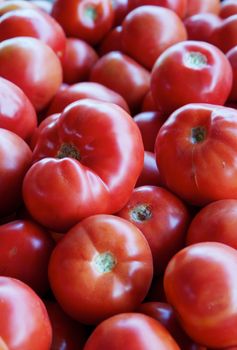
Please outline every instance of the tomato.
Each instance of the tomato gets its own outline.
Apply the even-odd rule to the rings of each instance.
[[[33,37],[39,39],[52,48],[52,49],[60,59],[63,55],[66,44],[66,40],[65,35],[61,27],[52,17],[45,13],[39,10],[35,9],[18,9],[20,10],[10,11],[0,17],[0,41],[16,37]]]
[[[236,250],[222,243],[212,242],[204,242],[191,245],[178,252],[170,261],[165,272],[164,281],[165,290],[168,301],[174,308],[179,320],[187,334],[198,343],[208,347],[219,347],[221,348],[235,346],[237,343],[236,324],[237,320],[236,301],[236,297],[237,280],[236,276],[237,262],[237,254]]]
[[[144,154],[144,163],[143,167],[142,172],[141,172],[136,184],[136,187],[140,186],[149,185],[160,186],[162,183],[160,177],[159,170],[156,163],[156,159],[155,154],[151,152],[145,151]]]
[[[174,112],[168,120],[164,123],[159,132],[156,142],[156,157],[162,180],[170,190],[191,204],[198,205],[204,205],[219,199],[237,198],[237,169],[236,165],[237,149],[236,139],[237,127],[237,111],[231,108],[214,105],[196,104],[191,104],[183,107]]]
[[[194,343],[185,333],[178,322],[175,313],[173,309],[169,304],[160,302],[147,302],[142,304],[138,307],[137,312],[139,312],[154,318],[162,324],[169,332],[180,346],[182,350],[204,350],[207,349]]]
[[[219,14],[220,17],[223,18],[223,19],[237,14],[237,4],[235,0],[226,0],[222,2],[221,1],[221,6]]]
[[[117,26],[107,33],[106,35],[101,42],[98,49],[100,56],[102,56],[111,51],[122,51],[121,38],[122,26]]]
[[[7,80],[0,77],[0,107],[1,105],[0,114],[0,127],[9,130],[13,132],[28,142],[37,125],[37,117],[34,109],[31,103],[23,91],[14,84]]]
[[[88,99],[84,99],[69,105],[55,122],[44,127],[36,145],[33,156],[36,162],[27,173],[24,180],[23,189],[24,200],[27,208],[33,217],[39,222],[50,229],[60,232],[67,230],[83,218],[93,214],[105,213],[109,214],[120,210],[128,200],[143,166],[144,151],[141,136],[137,126],[130,116],[121,108],[113,104]],[[136,157],[131,158],[131,154],[136,154]]]
[[[48,280],[47,271],[49,259],[54,246],[54,244],[48,233],[41,227],[32,221],[28,220],[16,220],[0,226],[0,275],[16,278],[24,282],[32,288],[38,293],[42,295],[48,290]]]
[[[164,7],[169,9],[176,13],[179,17],[183,18],[185,16],[187,9],[187,1],[190,1],[188,0],[129,0],[129,5],[130,10],[131,10],[140,6],[149,5],[153,5],[161,7]]]
[[[39,40],[34,38],[26,37],[17,37],[0,42],[0,76],[11,81],[20,87],[29,98],[36,110],[42,110],[47,105],[58,89],[62,81],[62,70],[60,62],[58,58],[51,48]]]
[[[200,242],[207,241],[214,241],[224,243],[236,249],[237,249],[237,242],[235,233],[237,226],[237,220],[236,216],[237,210],[237,200],[231,199],[226,199],[213,202],[201,209],[193,219],[187,233],[187,243],[188,245]]]
[[[228,97],[228,101],[237,101],[237,46],[234,47],[226,53],[226,57],[227,57],[231,65],[232,70],[233,78],[232,88]],[[235,105],[234,108],[236,107]]]
[[[111,0],[57,0],[53,2],[52,15],[64,29],[66,34],[71,37],[79,38],[86,41],[91,44],[97,44],[112,27],[113,23],[114,14]]]
[[[148,91],[144,98],[142,103],[141,110],[142,112],[147,111],[156,111],[157,109],[155,104],[154,101],[151,91]]]
[[[0,203],[0,217],[6,216],[13,213],[19,206],[21,202],[21,192],[23,179],[27,171],[31,164],[32,160],[32,153],[29,147],[24,140],[14,133],[10,131],[4,129],[0,129],[0,197],[2,200]]]
[[[50,125],[52,123],[53,123],[59,118],[60,114],[61,113],[59,113],[51,115],[44,119],[43,120],[39,125],[38,128],[35,129],[30,141],[30,146],[32,150],[34,149],[37,143],[39,137],[44,127]]]
[[[194,41],[185,41],[174,45],[160,55],[153,68],[151,76],[151,89],[153,97],[158,108],[164,113],[169,114],[178,108],[189,103],[199,103],[224,104],[230,92],[232,85],[232,72],[230,64],[225,55],[217,48],[209,43]]]
[[[118,51],[114,51],[108,53],[100,58],[96,63],[91,71],[90,78],[91,81],[96,82],[102,84],[118,93],[123,96],[132,112],[135,113],[139,109],[143,99],[149,88],[150,84],[150,76],[149,72],[134,60],[128,56]]]
[[[124,18],[129,11],[129,0],[113,0],[112,3],[114,14],[114,18],[113,25],[116,26],[120,25],[122,22]]]
[[[166,49],[174,44],[187,39],[187,35],[185,27],[180,18],[171,10],[157,6],[141,6],[130,12],[125,18],[122,24],[122,31],[121,35],[122,51],[134,59],[149,70],[152,68],[156,60]],[[170,26],[166,26],[168,22]],[[145,26],[146,30],[143,30]]]
[[[65,83],[72,84],[85,80],[89,77],[90,70],[97,60],[98,56],[95,50],[88,44],[84,41],[79,39],[72,38],[68,38],[66,44],[66,50],[62,60],[63,76],[63,80]]]
[[[166,118],[158,111],[146,111],[148,112],[143,112],[138,114],[133,118],[136,123],[140,129],[143,141],[144,147],[146,151],[154,152],[155,141],[159,130],[163,124]]]
[[[188,0],[187,3],[187,8],[186,17],[189,17],[195,14],[202,13],[212,13],[218,15],[220,11],[220,1],[218,0],[199,0],[201,1],[193,0]]]
[[[210,13],[201,13],[194,15],[187,18],[184,21],[185,26],[187,31],[189,41],[190,40],[197,40],[201,41],[210,42],[211,40],[211,36],[213,32],[221,23],[221,19],[217,15]]]
[[[47,113],[49,115],[62,112],[64,108],[73,102],[77,101],[82,99],[89,98],[105,102],[108,102],[116,104],[121,107],[126,111],[129,112],[129,108],[126,102],[122,96],[110,89],[98,83],[88,82],[82,82],[64,88],[64,89],[59,90],[52,100],[49,106]]]
[[[85,326],[75,321],[68,316],[61,308],[58,303],[50,301],[46,301],[45,303],[50,320],[52,327],[53,333],[53,337],[52,344],[50,350],[83,350],[83,347],[86,341],[87,336]]]
[[[51,326],[46,309],[42,301],[32,289],[22,282],[18,280],[7,277],[0,276],[0,312],[1,316],[0,331],[2,341],[4,342],[9,350],[49,350],[52,339],[52,331]]]
[[[146,238],[152,251],[154,267],[154,273],[158,274],[163,272],[167,264],[173,255],[184,246],[186,232],[189,222],[189,215],[186,207],[177,197],[163,188],[154,186],[143,186],[141,187],[135,188],[128,202],[117,214],[119,216],[131,222],[139,228]]]
[[[151,251],[145,238],[138,228],[126,220],[110,215],[95,215],[86,218],[71,229],[57,244],[51,256],[49,267],[49,278],[52,290],[59,303],[68,315],[85,324],[95,324],[117,313],[133,311],[145,297],[151,283],[153,272]]]
[[[237,14],[222,20],[220,24],[214,30],[210,38],[210,42],[214,45],[218,47],[220,49],[225,53],[237,45],[237,32],[236,28],[237,24]]]
[[[88,340],[85,346],[84,350],[99,350],[103,349],[110,350],[123,350],[126,343],[126,350],[181,350],[168,332],[159,322],[148,316],[137,313],[124,313],[112,317],[104,321],[95,328]]]

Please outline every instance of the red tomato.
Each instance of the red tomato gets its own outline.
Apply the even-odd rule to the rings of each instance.
[[[98,49],[100,56],[102,56],[111,51],[122,51],[121,38],[122,26],[117,26],[107,33],[107,34],[103,39],[100,44]]]
[[[28,142],[37,126],[37,117],[34,109],[31,103],[27,97],[20,88],[6,79],[0,78],[0,127],[9,130],[13,132],[19,136]]]
[[[145,95],[148,91],[150,84],[150,76],[149,72],[134,60],[128,56],[122,53],[117,51],[113,51],[101,57],[94,66],[91,71],[90,80],[104,85],[109,88],[115,91],[124,97],[130,108],[133,113],[139,110],[140,106]]]
[[[52,337],[52,330],[45,306],[41,300],[33,290],[24,283],[12,278],[0,276],[0,311],[1,317],[0,330],[1,338],[9,350],[49,350],[51,345]]]
[[[54,122],[43,128],[42,133],[34,150],[34,161],[40,160],[31,167],[24,179],[23,192],[25,203],[32,216],[39,222],[50,229],[60,232],[67,230],[83,218],[93,214],[105,213],[109,214],[120,210],[128,200],[142,169],[144,154],[143,145],[139,129],[131,117],[121,108],[113,104],[87,99],[83,99],[67,107],[58,119]],[[136,154],[136,157],[131,158],[131,154]]]
[[[61,308],[58,303],[50,301],[46,301],[45,303],[49,317],[52,326],[53,336],[52,344],[49,350],[82,350],[87,338],[85,326],[77,322],[69,317]]]
[[[219,15],[222,18],[226,18],[237,14],[237,4],[236,0],[224,0],[226,1],[222,1],[221,4]]]
[[[60,62],[58,58],[51,48],[39,40],[34,38],[26,37],[17,37],[0,42],[0,76],[11,81],[20,87],[29,98],[36,110],[42,110],[49,102],[55,94],[62,81],[62,70]]]
[[[113,0],[112,3],[114,14],[114,18],[113,25],[117,26],[121,24],[124,18],[129,11],[128,2],[130,0]]]
[[[185,16],[187,9],[187,1],[190,1],[188,0],[129,0],[129,6],[130,10],[131,10],[138,7],[146,5],[152,5],[164,7],[169,9],[176,13],[179,17],[183,18]]]
[[[45,13],[39,10],[35,9],[19,9],[14,11],[10,11],[0,17],[0,41],[16,37],[33,37],[39,39],[52,48],[52,49],[60,59],[63,55],[66,44],[66,40],[65,35],[61,27],[52,17]]]
[[[65,83],[72,84],[85,80],[89,77],[90,70],[97,60],[98,56],[95,50],[88,44],[84,41],[79,39],[72,38],[68,38],[66,44],[66,50],[62,60],[63,76],[63,80]]]
[[[124,313],[112,317],[99,324],[92,333],[85,346],[84,350],[99,350],[103,349],[110,350],[122,350],[120,349],[133,350],[181,350],[169,333],[159,322],[148,316],[137,313]]]
[[[200,1],[194,0],[188,0],[187,2],[187,6],[186,17],[189,17],[195,14],[202,13],[212,13],[218,15],[220,11],[220,1],[218,0],[198,0]]]
[[[157,167],[155,154],[151,152],[145,151],[144,154],[144,163],[142,171],[137,181],[136,186],[137,187],[146,185],[150,185],[159,186],[162,184],[161,181],[158,167]]]
[[[142,112],[147,111],[156,111],[157,109],[155,104],[154,101],[151,91],[148,91],[144,98],[142,103],[141,110]]]
[[[189,215],[186,207],[177,197],[163,188],[154,186],[143,186],[141,187],[135,188],[128,202],[117,214],[119,216],[129,221],[138,227],[147,239],[153,256],[154,272],[156,274],[162,273],[172,256],[184,246],[186,232],[189,222]]]
[[[57,244],[51,256],[49,267],[49,278],[52,290],[59,303],[68,315],[85,324],[95,324],[117,313],[133,311],[145,297],[151,283],[153,272],[151,251],[143,234],[134,225],[127,221],[112,215],[94,215],[85,219],[71,229]]]
[[[182,350],[204,350],[207,349],[194,343],[186,334],[183,330],[178,322],[177,318],[173,309],[169,304],[160,302],[149,302],[141,304],[138,308],[137,311],[153,318],[160,322],[169,332],[179,345]]]
[[[82,82],[70,86],[63,89],[59,90],[52,100],[48,109],[47,114],[50,115],[62,112],[64,108],[73,102],[77,101],[82,99],[89,98],[105,102],[108,102],[116,104],[121,107],[126,111],[129,112],[129,108],[126,101],[122,96],[110,89],[98,83],[88,82]]]
[[[67,35],[72,37],[79,38],[86,41],[91,44],[97,44],[112,27],[114,15],[111,0],[56,0],[53,4],[52,12],[52,16],[61,24]]]
[[[50,115],[50,116],[46,118],[39,124],[38,128],[36,128],[31,138],[30,142],[30,146],[32,150],[34,149],[38,141],[38,139],[44,127],[49,126],[52,122],[52,126],[53,125],[55,121],[59,118],[60,114],[61,113],[57,113],[57,114]]]
[[[0,129],[0,198],[2,199],[0,203],[0,217],[2,217],[13,213],[19,206],[21,202],[21,196],[22,184],[24,176],[31,164],[32,158],[32,154],[28,145],[19,136],[12,132],[4,129]]]
[[[213,105],[197,104],[191,104],[183,107],[174,112],[168,120],[164,123],[159,132],[156,142],[156,157],[162,180],[170,190],[191,204],[198,205],[204,205],[210,202],[220,199],[237,198],[237,141],[236,137],[237,129],[237,110],[231,108]]]
[[[178,252],[170,261],[165,272],[164,281],[165,290],[168,301],[174,308],[182,326],[189,336],[197,342],[208,347],[219,347],[223,348],[237,345],[236,323],[237,321],[236,298],[237,280],[236,274],[237,264],[237,254],[236,250],[222,243],[210,242],[199,243],[194,244]]]
[[[233,77],[232,89],[231,90],[228,99],[228,101],[237,102],[237,46],[236,46],[226,53],[226,57],[227,57],[231,65]],[[232,107],[236,109],[236,106],[234,106]]]
[[[185,27],[180,18],[171,10],[157,6],[141,6],[130,12],[125,18],[122,24],[122,31],[121,35],[122,51],[129,55],[142,65],[148,69],[152,69],[153,66],[156,60],[166,49],[174,44],[187,39],[187,35]]]
[[[143,141],[144,147],[146,151],[154,152],[155,141],[159,130],[163,124],[166,118],[158,111],[146,111],[148,112],[143,112],[138,114],[133,118],[136,123],[140,129]]]
[[[41,295],[47,291],[48,287],[48,280],[47,271],[49,259],[54,246],[54,243],[49,234],[41,227],[32,221],[26,220],[16,220],[0,226],[0,275],[16,278],[20,280],[28,285]]]
[[[207,241],[214,241],[224,243],[236,249],[237,249],[237,239],[236,235],[237,227],[237,200],[232,199],[226,200],[220,200],[212,203],[206,206],[199,211],[192,221],[187,234],[187,243],[188,245],[200,242]]]
[[[217,15],[210,13],[201,13],[194,15],[187,18],[184,21],[185,26],[187,31],[189,41],[190,40],[195,40],[209,42],[211,41],[211,36],[214,30],[220,25],[222,21],[221,20]]]
[[[232,85],[232,72],[230,64],[225,55],[217,48],[209,43],[194,41],[185,41],[174,45],[168,49],[159,57],[154,66],[151,76],[151,89],[153,97],[158,108],[164,113],[169,114],[178,108],[189,103],[201,103],[224,104],[230,92]]]
[[[210,38],[210,42],[214,45],[218,47],[220,49],[225,53],[237,45],[237,14],[222,20],[219,25],[214,29]]]

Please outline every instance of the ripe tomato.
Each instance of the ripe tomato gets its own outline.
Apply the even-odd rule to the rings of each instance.
[[[42,133],[38,138],[33,157],[36,162],[27,173],[24,180],[23,189],[24,200],[28,210],[35,219],[43,225],[53,230],[60,232],[67,230],[83,218],[93,214],[105,213],[109,214],[120,210],[128,200],[143,166],[144,150],[140,131],[130,115],[114,104],[102,102],[90,99],[83,99],[72,104],[66,108],[59,118],[42,129]],[[135,153],[136,157],[131,158],[131,154]]]
[[[232,70],[233,78],[232,88],[228,97],[228,101],[234,102],[237,101],[237,46],[234,46],[233,48],[226,53],[226,57],[227,57],[231,65]],[[234,104],[233,108],[235,108],[236,107]]]
[[[234,15],[222,20],[218,26],[214,29],[210,38],[210,42],[214,45],[218,47],[220,49],[225,53],[236,46],[237,44],[237,29],[236,31],[237,23],[237,14]]]
[[[120,314],[107,319],[97,326],[86,343],[84,350],[99,350],[103,349],[110,350],[122,350],[120,349],[133,350],[181,350],[169,333],[160,323],[149,316],[137,313],[123,313],[125,314]]]
[[[159,186],[162,184],[160,176],[158,167],[157,167],[155,154],[151,152],[145,151],[144,154],[144,163],[142,171],[137,181],[136,186],[137,187],[146,185],[150,185]]]
[[[164,7],[169,9],[176,13],[179,17],[183,18],[185,16],[187,9],[187,1],[190,1],[188,0],[129,0],[129,9],[131,10],[138,7],[146,5],[153,5],[161,7]]]
[[[49,234],[41,227],[31,220],[15,220],[0,226],[0,275],[16,278],[27,284],[37,292],[42,295],[49,289],[47,271],[49,259],[52,251],[54,247],[54,243]]]
[[[221,6],[219,14],[220,17],[223,18],[223,19],[231,16],[237,14],[237,5],[236,0],[226,0],[221,2]]]
[[[52,337],[52,330],[46,309],[42,301],[32,289],[22,282],[12,278],[0,276],[0,312],[1,316],[0,329],[1,338],[9,350],[49,350],[51,345]]]
[[[85,219],[71,229],[57,244],[51,256],[49,267],[49,279],[54,295],[64,310],[72,317],[85,324],[95,324],[117,313],[134,311],[145,297],[151,283],[153,273],[152,256],[148,243],[142,233],[134,225],[127,221],[112,215],[94,215]]]
[[[210,13],[201,13],[194,15],[187,18],[184,21],[185,26],[187,31],[189,41],[190,40],[196,40],[200,41],[211,42],[211,37],[213,32],[221,23],[221,19],[217,15]]]
[[[152,251],[154,267],[154,273],[158,274],[163,272],[167,264],[173,255],[184,246],[185,236],[189,221],[189,216],[186,206],[174,195],[161,187],[149,186],[143,186],[141,187],[135,188],[128,202],[117,214],[119,216],[131,222],[139,228],[146,238]]]
[[[153,68],[151,76],[151,89],[154,100],[160,110],[168,115],[179,107],[189,103],[202,103],[223,104],[226,102],[232,86],[232,72],[230,64],[225,55],[216,47],[208,43],[195,41],[185,41],[174,45],[160,55]]]
[[[185,27],[181,19],[171,10],[158,6],[141,6],[130,12],[125,18],[122,23],[122,30],[121,37],[122,51],[134,59],[148,69],[152,69],[153,66],[156,60],[166,49],[174,44],[187,39],[187,35]],[[166,26],[168,22],[170,26]]]
[[[62,70],[60,62],[58,58],[51,48],[39,40],[34,38],[26,37],[17,37],[0,42],[0,76],[11,81],[20,87],[29,98],[36,110],[42,110],[47,105],[54,95],[62,82]]]
[[[168,301],[174,308],[178,318],[182,326],[189,336],[197,342],[205,346],[213,348],[218,347],[223,348],[237,345],[236,321],[237,322],[236,298],[237,280],[236,274],[237,264],[237,254],[236,250],[224,244],[215,242],[204,242],[191,245],[178,252],[170,261],[165,272],[164,281],[165,290]]]

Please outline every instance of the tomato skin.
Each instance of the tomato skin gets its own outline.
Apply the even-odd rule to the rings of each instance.
[[[150,5],[162,7],[169,9],[176,13],[179,17],[183,18],[185,16],[187,9],[187,0],[129,0],[129,5],[130,11],[135,8],[140,7],[138,6]]]
[[[49,317],[52,327],[53,333],[53,337],[52,344],[50,350],[83,350],[83,347],[86,341],[87,336],[85,326],[74,320],[69,317],[61,308],[57,302],[47,301],[45,303]]]
[[[226,102],[232,86],[232,72],[230,64],[225,55],[216,47],[208,43],[195,41],[185,41],[174,45],[168,49],[159,57],[154,66],[151,75],[151,89],[153,97],[158,108],[164,113],[168,115],[179,107],[189,103],[205,103],[218,104],[222,105]],[[179,87],[182,80],[182,89]]]
[[[152,186],[143,186],[135,188],[128,202],[117,214],[119,216],[129,221],[139,228],[146,238],[148,242],[152,252],[154,267],[154,274],[158,274],[162,273],[172,256],[184,246],[186,232],[189,222],[189,215],[186,207],[178,198],[168,191],[160,187]]]
[[[108,53],[100,58],[94,66],[91,71],[90,77],[90,81],[96,82],[104,85],[120,94],[126,101],[131,109],[132,113],[136,113],[139,109],[141,104],[144,97],[148,91],[150,84],[150,76],[149,72],[134,60],[128,56],[118,51],[114,51]]]
[[[226,53],[226,57],[227,57],[231,65],[233,75],[233,79],[232,88],[228,97],[228,101],[232,101],[233,102],[237,101],[237,48],[236,46],[234,47]],[[234,108],[236,107],[235,105]]]
[[[114,103],[121,107],[126,111],[129,112],[129,108],[124,98],[120,95],[114,91],[98,83],[88,82],[82,82],[70,86],[63,89],[64,90],[59,90],[52,100],[47,111],[47,115],[51,115],[53,114],[62,112],[64,109],[66,107],[73,102],[83,99],[88,98],[106,102]]]
[[[187,6],[186,17],[189,17],[195,14],[202,13],[212,13],[218,15],[220,11],[220,1],[218,0],[210,0],[200,1],[192,0],[188,0],[187,2]]]
[[[137,126],[130,116],[121,108],[113,104],[87,99],[76,102],[67,107],[58,119],[54,122],[43,128],[42,133],[39,137],[33,155],[35,163],[26,174],[23,186],[23,194],[25,203],[32,216],[39,222],[50,229],[60,232],[67,230],[83,218],[93,214],[105,213],[109,214],[120,210],[128,200],[143,166],[144,150],[141,135]],[[136,154],[135,158],[131,159],[131,154]],[[65,149],[69,149],[68,155]]]
[[[236,134],[237,130],[236,117],[236,110],[231,108],[214,105],[196,104],[191,104],[183,107],[174,112],[161,128],[156,141],[156,159],[162,180],[168,188],[189,203],[195,205],[202,206],[216,200],[223,199],[233,199],[237,198],[236,165]],[[199,129],[200,133],[200,139],[198,140],[195,134]]]
[[[184,21],[185,26],[187,31],[189,41],[190,40],[196,40],[203,41],[211,43],[211,39],[210,39],[213,32],[221,23],[221,19],[217,15],[210,13],[201,13],[194,15],[187,18]]]
[[[158,132],[161,127],[165,121],[167,119],[158,111],[148,111],[146,112],[142,112],[138,114],[133,118],[136,123],[140,129],[143,141],[145,151],[154,152],[155,143]]]
[[[237,14],[237,4],[235,0],[226,0],[222,2],[221,1],[221,6],[219,14],[220,17],[223,18],[223,19],[231,16]]]
[[[237,255],[236,250],[224,244],[215,242],[204,242],[191,245],[178,252],[170,261],[165,272],[164,281],[164,286],[168,302],[173,306],[176,311],[177,316],[182,326],[189,336],[197,342],[212,348],[219,347],[223,348],[228,347],[235,346],[237,342],[236,327],[237,312],[236,311],[235,296],[237,285],[236,271],[237,265]]]
[[[28,142],[37,125],[37,118],[35,110],[31,103],[23,91],[14,84],[7,80],[0,77],[0,103],[1,107],[0,114],[0,127],[9,130],[13,132]]]
[[[0,325],[0,333],[3,340],[10,350],[49,350],[51,345],[52,337],[52,330],[46,309],[42,301],[32,289],[22,282],[16,279],[0,276],[0,311],[3,322]]]
[[[95,50],[88,44],[84,41],[79,39],[71,38],[67,38],[66,47],[65,53],[62,60],[63,76],[63,81],[68,84],[72,84],[88,79],[90,71],[92,67],[98,59],[98,56]]]
[[[47,105],[58,89],[62,81],[62,70],[60,62],[58,58],[52,49],[38,39],[27,37],[16,37],[18,38],[7,39],[0,43],[0,76],[14,83],[21,88],[30,100],[37,111],[41,110]]]
[[[128,14],[122,22],[122,31],[121,35],[122,51],[134,59],[147,69],[151,70],[156,60],[160,55],[163,52],[169,47],[179,42],[187,39],[187,35],[185,27],[180,18],[171,10],[157,6],[142,6],[135,9]],[[168,22],[170,26],[166,26]]]
[[[41,227],[32,221],[26,220],[16,220],[0,226],[0,275],[19,279],[20,280],[28,285],[38,293],[42,295],[47,291],[49,286],[48,283],[47,269],[50,256],[55,244],[47,232]]]
[[[39,39],[52,48],[52,49],[60,59],[63,55],[66,44],[66,38],[64,33],[60,25],[49,15],[37,9],[21,9],[17,10],[8,12],[0,17],[0,42],[14,37],[33,37]]]
[[[148,185],[160,186],[162,183],[160,176],[159,170],[156,163],[156,159],[155,154],[151,152],[145,151],[144,154],[144,163],[142,171],[137,181],[136,186],[137,187],[141,186]]]
[[[141,108],[141,112],[150,111],[156,111],[157,109],[156,105],[155,105],[153,97],[151,91],[148,91],[143,100]]]
[[[4,129],[0,129],[0,198],[5,199],[0,202],[0,217],[3,217],[13,213],[15,209],[19,207],[22,198],[21,193],[22,184],[24,176],[31,164],[32,160],[32,153],[29,147],[24,140],[14,133],[10,131]]]
[[[112,51],[122,51],[121,37],[122,27],[123,26],[117,26],[107,33],[107,34],[103,39],[100,44],[98,51],[99,51],[100,56],[102,56]]]
[[[52,290],[59,303],[68,315],[85,324],[96,324],[113,315],[122,312],[129,312],[134,310],[144,298],[149,288],[153,276],[152,255],[148,244],[142,233],[131,223],[112,215],[95,215],[86,218],[75,226],[59,241],[52,254],[49,265],[49,278]],[[110,261],[104,256],[109,254]],[[101,261],[99,266],[98,259]]]
[[[214,45],[216,46],[225,53],[237,45],[237,32],[236,28],[237,24],[237,14],[234,15],[222,20],[220,24],[214,30],[210,38],[210,42]]]
[[[112,27],[113,23],[114,15],[112,6],[112,2],[109,0],[67,0],[66,2],[63,0],[56,0],[53,5],[52,11],[52,15],[64,29],[67,36],[78,38],[82,39],[91,44],[97,44]]]
[[[119,314],[104,321],[96,327],[86,343],[84,350],[99,350],[103,349],[110,350],[118,350],[123,349],[126,343],[126,350],[181,350],[167,331],[159,322],[148,316],[138,313],[125,313],[123,314]]]

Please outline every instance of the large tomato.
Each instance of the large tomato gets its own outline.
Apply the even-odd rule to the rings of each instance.
[[[236,250],[222,243],[212,242],[204,242],[191,245],[178,252],[170,261],[165,272],[164,281],[165,292],[169,303],[173,306],[182,326],[189,336],[197,342],[211,348],[222,348],[236,346],[237,342],[236,324],[237,320],[236,298],[237,282],[237,277],[236,273],[237,265],[237,254]]]
[[[202,103],[223,104],[226,102],[232,86],[232,71],[230,63],[224,54],[216,47],[208,43],[196,41],[185,41],[174,45],[161,54],[154,65],[151,76],[151,91],[158,108],[163,112],[169,115],[173,111],[182,106],[189,103]]]
[[[215,200],[233,198],[237,198],[237,110],[230,108],[216,105],[200,104],[189,104],[175,111],[163,125],[160,130],[156,142],[156,157],[158,166],[162,180],[169,189],[190,203],[196,205],[204,205]]]
[[[148,243],[139,229],[130,222],[112,215],[95,215],[85,219],[71,229],[59,242],[52,253],[49,265],[49,279],[54,294],[59,303],[68,314],[80,322],[88,324],[94,324],[120,312],[129,312],[135,310],[145,297],[150,286],[153,274],[152,257]]]
[[[136,124],[124,110],[114,104],[87,99],[83,99],[72,104],[66,108],[59,118],[43,128],[35,147],[33,157],[36,162],[30,169],[24,178],[23,193],[25,203],[32,216],[43,225],[53,230],[64,231],[76,224],[79,220],[93,214],[105,213],[109,214],[120,210],[128,200],[143,166],[144,150],[140,132]]]
[[[46,309],[42,301],[32,289],[22,282],[18,280],[7,277],[0,276],[0,312],[1,316],[0,329],[0,340],[6,345],[6,349],[11,350],[50,350],[52,338],[52,331],[51,326]],[[3,346],[0,348],[6,350]]]
[[[221,21],[221,19],[217,15],[210,13],[201,13],[194,15],[187,18],[184,21],[185,26],[187,31],[189,41],[190,40],[196,40],[201,41],[210,42],[213,31],[220,25]]]
[[[162,325],[161,323],[146,315],[138,313],[124,313],[112,317],[99,324],[92,333],[85,346],[84,350],[99,350],[103,349],[110,350],[119,350],[123,349],[130,350],[181,350],[169,333]]]

